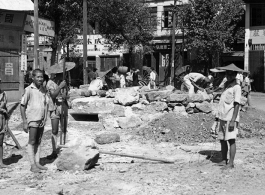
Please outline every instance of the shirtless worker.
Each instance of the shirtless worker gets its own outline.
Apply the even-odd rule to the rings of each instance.
[[[65,80],[63,80],[63,75],[62,73],[58,73],[53,80],[50,79],[47,83],[46,88],[48,92],[50,97],[49,102],[49,109],[51,122],[52,128],[52,138],[51,136],[52,142],[52,154],[46,157],[50,160],[58,158],[57,157],[57,139],[59,127],[59,121],[61,124],[61,130],[63,129],[63,125],[61,121],[62,119],[61,110],[62,105],[62,101],[66,101],[66,89],[64,92],[63,89],[68,86],[67,85]],[[66,112],[66,115],[68,115],[68,112]]]
[[[210,78],[206,77],[200,73],[190,72],[192,73],[190,73],[185,76],[184,75],[183,81],[184,79],[184,84],[187,88],[189,91],[189,96],[193,95],[195,93],[194,89],[194,85],[195,83],[199,85],[199,86],[203,86],[210,83],[211,81],[212,83],[213,78],[209,79]]]
[[[28,146],[27,150],[31,166],[30,171],[36,173],[42,170],[47,170],[47,168],[39,164],[40,160],[41,141],[44,129],[45,121],[46,123],[48,109],[47,105],[48,99],[45,88],[43,86],[43,71],[39,69],[35,69],[32,73],[32,77],[33,81],[25,90],[25,92],[22,97],[21,102],[20,109],[23,122],[23,130],[27,133],[29,133],[29,137]]]
[[[47,83],[46,88],[50,97],[48,105],[49,105],[49,110],[52,128],[52,134],[51,138],[52,142],[52,151],[51,155],[47,156],[47,159],[52,160],[57,158],[57,139],[59,128],[59,122],[60,124],[61,130],[63,133],[64,125],[64,124],[67,125],[68,113],[68,107],[67,98],[68,98],[67,94],[68,88],[66,82],[63,77],[63,67],[65,66],[65,70],[68,71],[75,67],[75,63],[71,62],[65,62],[65,64],[64,65],[63,61],[50,67],[47,71],[48,72],[53,75],[53,79],[50,79]],[[62,107],[63,103],[67,104],[66,105],[65,109],[63,111],[65,113],[62,113]],[[65,72],[68,73],[70,72]]]
[[[239,118],[240,103],[241,95],[241,88],[237,81],[236,76],[237,76],[238,68],[232,64],[225,67],[221,67],[222,70],[226,70],[226,75],[227,81],[224,86],[224,89],[221,96],[218,106],[217,115],[220,122],[218,136],[219,140],[220,138],[222,157],[222,161],[217,165],[224,165],[223,169],[229,169],[234,168],[234,160],[236,152],[236,139],[238,131],[237,126],[238,128]],[[230,155],[229,161],[227,160],[228,146],[227,141],[230,146]]]

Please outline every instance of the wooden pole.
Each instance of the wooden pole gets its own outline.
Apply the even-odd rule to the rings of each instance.
[[[83,0],[83,82],[84,84],[88,84],[87,67],[87,0]]]
[[[175,36],[176,20],[176,12],[175,14],[176,10],[175,11],[176,7],[176,1],[178,0],[174,0],[174,6],[172,14],[173,18],[172,34],[172,47],[171,62],[171,76],[170,85],[172,82],[171,83],[173,77],[173,82],[175,86],[175,64],[174,66],[175,62]],[[173,67],[173,72],[172,70]]]
[[[39,68],[39,64],[38,60],[39,54],[39,31],[38,14],[38,0],[34,0],[34,60],[33,69]]]

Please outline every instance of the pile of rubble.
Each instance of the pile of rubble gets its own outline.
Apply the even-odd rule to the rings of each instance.
[[[114,91],[104,91],[88,92],[87,95],[93,94],[89,97],[76,98],[72,100],[72,112],[77,113],[98,114],[100,122],[102,122],[106,130],[107,129],[120,128],[124,129],[137,127],[147,123],[154,119],[159,117],[164,113],[172,112],[186,116],[189,114],[201,112],[204,113],[208,113],[212,112],[212,96],[203,92],[199,92],[190,97],[184,92],[176,90],[172,86],[168,86],[160,90],[149,90],[146,86],[142,87],[119,88]],[[79,89],[78,93],[82,95],[86,93],[86,89]],[[77,90],[76,91],[69,94],[76,94]],[[104,98],[102,94],[106,94]]]

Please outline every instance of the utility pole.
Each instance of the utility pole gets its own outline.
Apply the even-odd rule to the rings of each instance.
[[[34,60],[33,69],[39,68],[39,58],[38,60],[39,56],[39,31],[38,14],[38,0],[34,0]]]
[[[87,66],[87,0],[83,0],[83,82],[84,84],[88,84]]]
[[[171,77],[172,79],[173,77],[173,85],[175,85],[175,65],[174,67],[175,61],[175,36],[176,20],[176,4],[177,0],[174,0],[174,6],[172,14],[173,19],[172,32],[172,47],[171,62],[171,75],[170,80],[170,84],[172,84],[171,79],[172,81]],[[173,67],[173,72],[172,70]]]

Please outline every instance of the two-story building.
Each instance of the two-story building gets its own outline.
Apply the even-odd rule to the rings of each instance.
[[[265,91],[265,68],[264,70],[265,63],[264,59],[265,53],[265,0],[243,0],[246,4],[245,28],[245,50],[244,69],[250,71],[251,76],[254,80],[254,90],[261,91]]]

